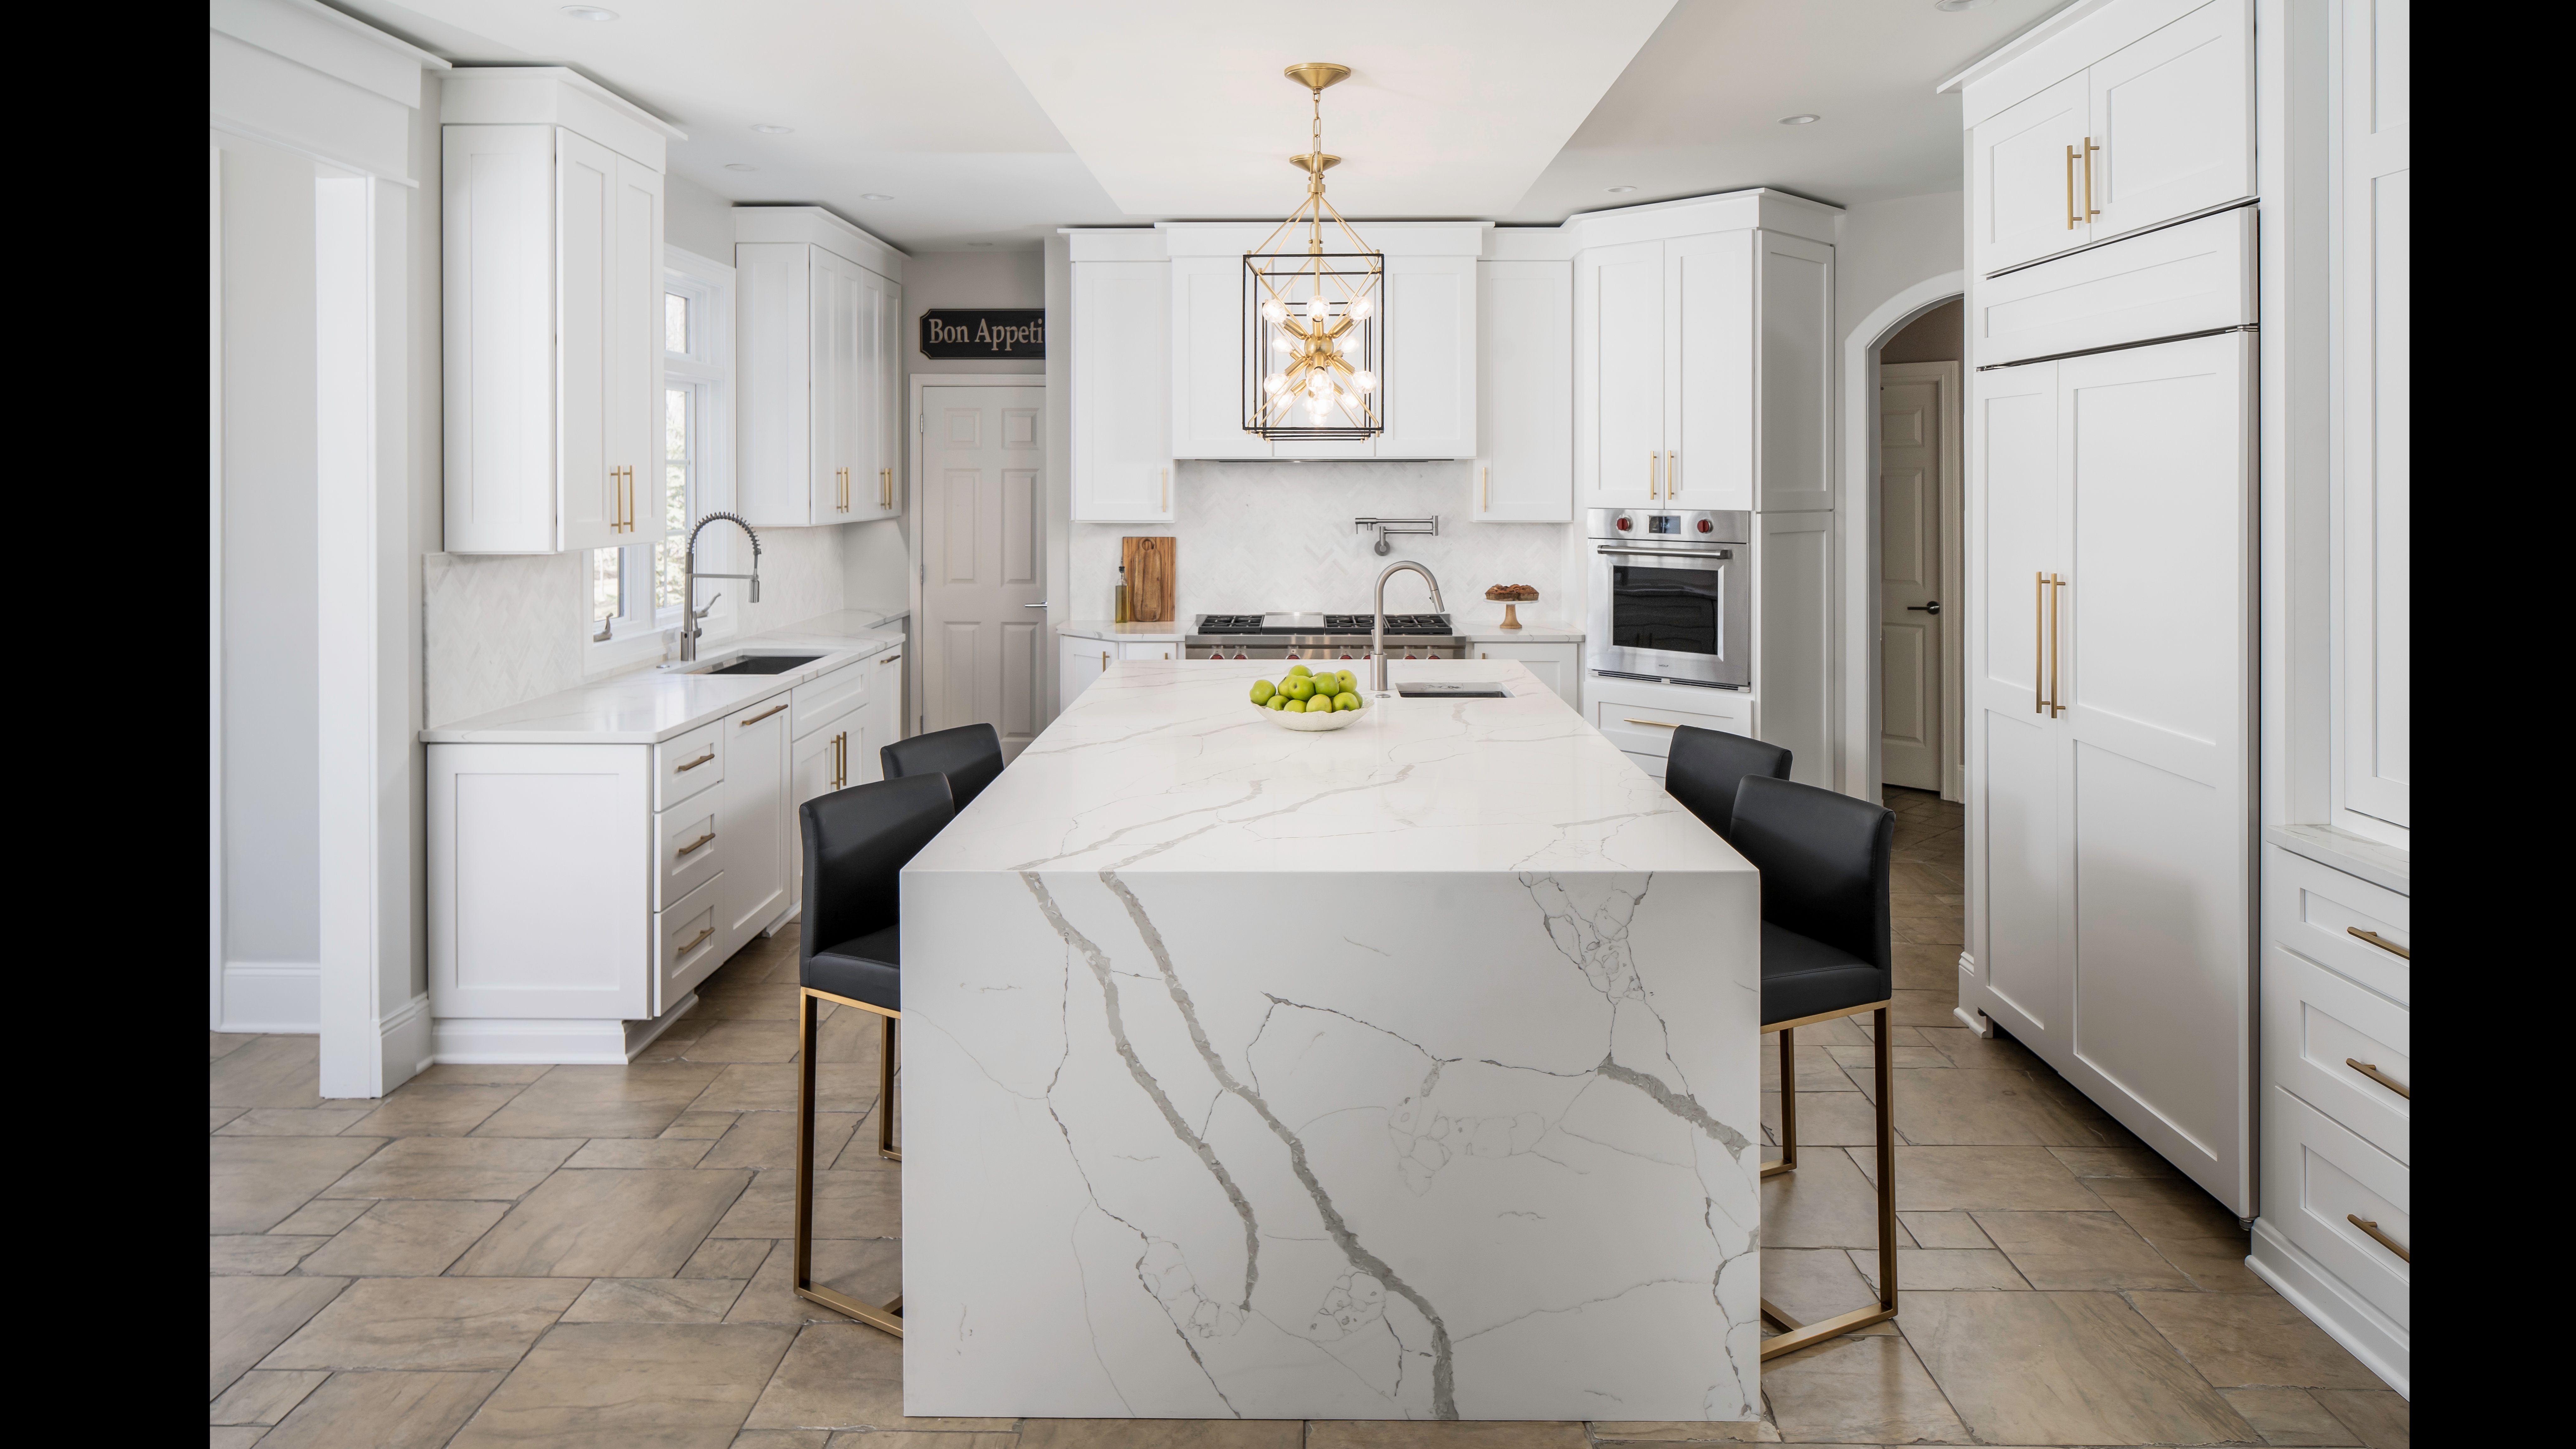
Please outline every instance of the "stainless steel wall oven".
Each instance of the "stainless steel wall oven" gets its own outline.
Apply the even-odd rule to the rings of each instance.
[[[1586,667],[1607,675],[1740,689],[1751,686],[1750,545],[1752,514],[1730,511],[1592,509],[1587,514],[1587,547],[1592,551]]]

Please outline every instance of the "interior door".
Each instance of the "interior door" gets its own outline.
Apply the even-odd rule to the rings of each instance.
[[[1645,242],[1586,250],[1576,263],[1577,427],[1578,472],[1591,507],[1651,506],[1662,499],[1662,452],[1666,445],[1666,306],[1663,243]]]
[[[2092,155],[2089,182],[2095,236],[2108,237],[2248,195],[2254,191],[2247,27],[2239,0],[2214,0],[2099,62],[2089,71],[2090,140],[2101,149]]]
[[[2249,414],[2248,336],[2229,334],[2065,360],[2058,366],[2058,443],[2065,504],[2057,518],[2066,585],[2061,602],[2061,889],[2073,1029],[2033,1046],[2082,1090],[2240,1215],[2249,1211],[2246,1114],[2250,1093],[2252,863]]]
[[[923,440],[922,587],[923,711],[928,732],[980,722],[995,726],[1007,761],[1027,745],[1039,728],[1044,616],[1042,443],[1043,388],[1034,386],[939,387],[922,389],[927,425]]]
[[[613,254],[619,158],[607,149],[568,130],[556,130],[557,319],[556,324],[556,445],[560,504],[559,545],[566,550],[611,546],[626,541],[620,527],[621,476],[613,471],[625,462],[613,444],[610,389],[619,372],[614,358],[617,299]]]
[[[2082,204],[2082,163],[2090,119],[2087,77],[2079,73],[1974,127],[1970,134],[1972,264],[1981,275],[2089,241],[2095,232]],[[2077,156],[2070,166],[2067,152],[2072,146]]]
[[[1881,775],[1885,783],[1934,791],[1940,790],[1948,692],[1942,670],[1946,624],[1941,612],[1941,521],[1944,515],[1942,380],[1912,376],[1906,364],[1883,367],[1879,413],[1880,625],[1882,722]]]

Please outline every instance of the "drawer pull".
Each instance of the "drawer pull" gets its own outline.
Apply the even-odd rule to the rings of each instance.
[[[2407,1087],[2383,1073],[2375,1065],[2347,1057],[2344,1064],[2400,1096],[2411,1101],[2411,1093]]]
[[[675,956],[683,956],[714,934],[715,928],[710,925],[702,929],[700,933],[675,951]]]
[[[900,661],[902,655],[899,653],[887,656],[879,660],[880,665],[894,663]]]
[[[715,833],[710,831],[688,845],[678,848],[676,856],[683,857],[708,844],[715,838]]]
[[[789,703],[783,702],[763,712],[740,721],[741,726],[746,727],[766,719],[789,708]]]
[[[717,753],[714,749],[710,748],[707,753],[696,759],[677,766],[674,773],[687,772],[715,759]]]
[[[2382,1232],[2375,1221],[2361,1219],[2357,1215],[2348,1213],[2347,1220],[2400,1259],[2411,1264],[2411,1256],[2408,1251]]]
[[[2408,947],[2391,942],[2373,931],[2357,927],[2347,927],[2347,933],[2352,936],[2401,958],[2411,960],[2411,953]]]
[[[1625,723],[1667,728],[1679,728],[1676,723],[1629,717],[1624,717]]]

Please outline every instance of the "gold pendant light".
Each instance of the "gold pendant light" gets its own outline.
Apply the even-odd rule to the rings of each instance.
[[[1312,93],[1313,117],[1308,151],[1287,158],[1307,176],[1305,196],[1282,224],[1244,257],[1245,430],[1274,441],[1364,440],[1384,431],[1380,362],[1384,258],[1365,243],[1325,197],[1325,172],[1343,159],[1323,151],[1320,117],[1321,91],[1351,75],[1349,67],[1323,61],[1288,66],[1283,74]]]

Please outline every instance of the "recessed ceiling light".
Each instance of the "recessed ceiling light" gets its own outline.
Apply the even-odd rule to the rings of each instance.
[[[1974,9],[1989,3],[1989,0],[1934,0],[1934,9],[1946,12],[1956,12]]]
[[[756,133],[770,135],[787,134],[792,133],[794,128],[788,126],[764,123],[755,123],[749,128]]]
[[[1801,126],[1813,123],[1821,119],[1818,114],[1810,113],[1803,113],[1786,117],[1780,119],[1779,124],[1793,126]]]
[[[759,169],[755,164],[736,162],[726,164],[724,169],[735,172],[754,172]]]
[[[1608,194],[1631,194],[1639,188],[1632,185],[1620,185],[1607,188]]]
[[[879,193],[862,193],[859,199],[864,201],[879,202],[890,201],[894,199],[891,195]]]
[[[560,13],[575,20],[603,23],[617,21],[620,17],[619,12],[595,6],[578,5],[559,6]]]

